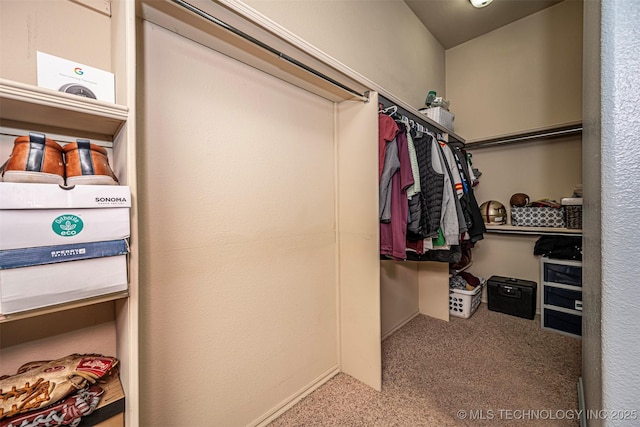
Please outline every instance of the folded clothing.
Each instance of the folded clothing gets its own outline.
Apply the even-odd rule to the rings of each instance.
[[[449,279],[449,284],[450,289],[459,289],[469,291],[471,291],[481,284],[481,280],[475,276],[470,273],[466,272],[461,272],[455,275]]]

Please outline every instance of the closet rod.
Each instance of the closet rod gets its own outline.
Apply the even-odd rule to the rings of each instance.
[[[565,125],[554,126],[554,127],[515,134],[499,137],[467,142],[467,149],[469,150],[509,144],[559,138],[582,134],[582,124],[579,122]]]
[[[182,0],[171,0],[176,4],[220,27],[252,43],[282,59],[350,93],[363,102],[369,102],[369,91],[362,94],[353,89],[318,71],[310,67],[274,48],[230,25],[186,2]]]

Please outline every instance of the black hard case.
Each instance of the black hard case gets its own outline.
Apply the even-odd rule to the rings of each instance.
[[[528,319],[533,319],[535,315],[537,291],[537,283],[532,281],[525,280],[500,276],[491,276],[487,282],[488,309],[490,310]]]

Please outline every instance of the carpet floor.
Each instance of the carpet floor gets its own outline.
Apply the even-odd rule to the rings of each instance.
[[[416,427],[421,426],[474,426],[497,425],[523,427],[532,426],[559,427],[579,425],[578,414],[577,382],[581,374],[581,340],[541,329],[539,316],[530,320],[490,311],[482,304],[470,319],[452,318],[450,322],[419,315],[382,342],[383,377],[382,391],[378,392],[345,374],[338,374],[271,423],[269,427],[316,426]]]

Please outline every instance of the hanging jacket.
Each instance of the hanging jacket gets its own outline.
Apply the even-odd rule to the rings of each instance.
[[[467,220],[469,239],[473,242],[483,239],[483,233],[486,233],[486,228],[476,199],[474,194],[473,187],[468,170],[469,166],[467,162],[467,156],[460,148],[455,147],[451,149],[456,158],[457,166],[463,179],[464,195],[461,201]]]
[[[455,245],[459,244],[460,236],[466,229],[466,224],[463,223],[464,228],[461,228],[461,220],[464,221],[461,208],[455,188],[454,179],[451,172],[450,167],[444,157],[443,148],[438,144],[434,144],[434,169],[444,174],[445,182],[443,194],[441,218],[441,228],[445,243],[448,245]]]
[[[414,183],[411,168],[406,135],[401,131],[396,135],[397,153],[400,166],[398,171],[392,176],[391,189],[391,219],[389,223],[380,222],[380,255],[390,255],[395,260],[406,260],[406,246],[408,211],[408,200],[406,195],[406,191],[409,186]],[[402,130],[404,125],[400,124]]]
[[[419,166],[422,200],[422,208],[421,225],[423,238],[437,237],[440,224],[444,186],[444,174],[436,172],[433,167],[433,155],[432,146],[437,143],[432,135],[425,133],[420,136],[416,135],[414,142]]]
[[[464,189],[461,176],[456,164],[455,157],[449,145],[442,141],[439,141],[439,146],[441,150],[443,165],[449,175],[453,189],[455,206],[457,219],[458,231],[455,241],[458,245],[460,235],[466,232],[468,228],[465,212],[462,206],[462,199],[464,195]]]

